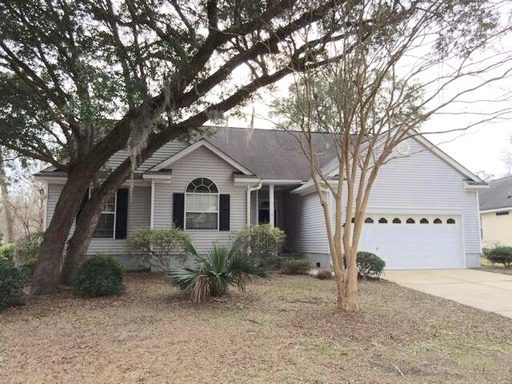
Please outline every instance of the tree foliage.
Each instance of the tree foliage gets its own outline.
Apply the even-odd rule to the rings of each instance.
[[[281,252],[285,242],[286,236],[285,232],[281,228],[274,227],[269,224],[260,224],[258,225],[249,226],[239,231],[236,236],[234,246],[238,247],[239,251],[244,254],[248,255],[256,261],[268,266],[269,266],[276,262],[279,254]]]
[[[185,242],[190,240],[189,236],[182,229],[172,227],[165,229],[155,229],[145,228],[139,231],[129,238],[129,243],[135,252],[141,254],[143,265],[150,265],[156,262],[156,266],[168,270],[176,259],[183,259]]]
[[[352,44],[373,33],[396,22],[408,14],[421,2],[372,1],[373,10],[356,23],[346,17],[363,2],[282,0],[274,1],[202,1],[162,0],[82,1],[78,2],[30,0],[21,2],[1,1],[0,11],[0,144],[24,156],[41,160],[66,173],[68,178],[56,207],[57,214],[50,220],[40,252],[40,260],[32,286],[34,294],[56,290],[62,267],[69,272],[80,260],[98,217],[101,204],[130,174],[142,162],[169,140],[190,134],[207,121],[220,117],[223,113],[248,101],[258,89],[272,84],[293,72],[309,70],[341,58],[344,53],[332,53],[327,47],[327,43],[346,39],[344,27],[351,24]],[[95,191],[82,211],[63,263],[62,253],[82,196],[91,183],[97,184]],[[115,169],[106,169],[105,165],[110,156],[123,149],[128,149],[129,156]],[[385,18],[374,16],[385,9]],[[313,36],[303,38],[308,31],[315,31]]]

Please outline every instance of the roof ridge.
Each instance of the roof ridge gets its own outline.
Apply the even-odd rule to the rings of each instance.
[[[294,132],[295,133],[300,133],[303,131],[299,130],[289,130],[277,128],[273,127],[273,128],[248,127],[234,126],[226,126],[208,125],[204,125],[201,127],[211,129],[225,129],[248,130],[267,131],[271,132],[288,133]],[[314,134],[325,135],[330,134],[330,132],[311,132]]]

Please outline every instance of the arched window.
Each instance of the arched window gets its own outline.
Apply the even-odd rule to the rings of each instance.
[[[407,224],[414,224],[415,222],[416,221],[412,218],[408,218],[406,221]]]
[[[447,220],[447,224],[454,224],[456,223],[454,219],[453,218],[450,218]]]
[[[401,222],[402,221],[398,218],[394,218],[392,222],[394,224],[400,224]]]
[[[219,194],[217,186],[209,178],[196,178],[187,186],[186,193],[186,211],[185,213],[186,221],[185,225],[186,229],[218,229]]]
[[[380,218],[378,222],[380,223],[378,224],[387,224],[388,222],[389,221],[385,218],[383,217],[381,218]]]
[[[433,223],[436,224],[442,224],[442,220],[438,218],[437,218],[435,219],[434,219]]]
[[[427,218],[423,218],[420,220],[420,224],[429,224],[429,222]]]
[[[374,221],[371,217],[367,217],[365,220],[365,223],[374,223]]]

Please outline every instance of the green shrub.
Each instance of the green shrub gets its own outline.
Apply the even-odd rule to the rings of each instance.
[[[15,267],[13,262],[2,258],[0,261],[0,311],[11,306],[17,305],[21,303],[23,293],[23,289],[26,283],[26,274],[20,269]]]
[[[32,276],[37,260],[39,248],[43,239],[43,233],[39,232],[38,233],[34,233],[16,242],[15,247],[16,257],[18,262],[22,267],[27,274],[28,278]]]
[[[485,255],[491,263],[496,263],[503,264],[506,269],[510,268],[512,264],[512,247],[502,246],[497,246],[493,248],[488,250],[487,250]]]
[[[318,270],[315,276],[318,279],[323,280],[332,279],[333,277],[333,275],[331,271],[325,269],[322,269]]]
[[[238,232],[234,244],[243,253],[250,256],[258,262],[266,266],[270,266],[275,265],[278,259],[278,256],[281,251],[285,241],[286,236],[284,231],[269,224],[261,224],[247,227]]]
[[[172,227],[165,229],[152,229],[146,228],[139,231],[129,238],[129,245],[141,256],[143,265],[148,266],[155,262],[165,269],[168,270],[176,259],[184,256],[184,243],[190,239],[184,231],[177,228]]]
[[[0,246],[0,259],[8,260],[9,261],[14,262],[16,248],[14,243],[7,243]]]
[[[358,269],[358,277],[366,279],[378,279],[382,273],[385,266],[385,262],[381,258],[374,254],[369,252],[358,252],[356,261]]]
[[[123,279],[124,270],[121,264],[115,259],[109,256],[98,254],[87,259],[79,268],[75,274],[72,283],[73,291],[76,295],[92,297],[119,295],[124,290]]]
[[[310,265],[309,261],[303,258],[295,258],[297,259],[289,258],[291,259],[286,259],[282,262],[281,267],[281,273],[289,275],[301,275],[308,274],[311,269],[311,265]]]
[[[225,247],[214,246],[205,257],[199,256],[190,242],[187,242],[187,251],[193,258],[192,267],[171,267],[168,272],[168,276],[171,284],[190,294],[192,301],[198,303],[206,301],[211,297],[218,297],[227,294],[229,286],[235,286],[244,293],[246,284],[254,276],[265,277],[265,272],[255,264],[253,260],[233,247],[228,251]]]

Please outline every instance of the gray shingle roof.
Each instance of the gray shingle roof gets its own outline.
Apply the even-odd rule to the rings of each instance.
[[[308,180],[310,176],[310,170],[308,161],[301,148],[299,140],[301,138],[300,134],[286,131],[265,129],[231,128],[218,128],[211,137],[206,136],[207,140],[239,163],[250,169],[258,176],[263,179],[298,180]],[[324,134],[315,134],[312,141],[316,153],[324,153],[321,162],[322,167],[335,157],[335,150],[330,143],[329,136]]]
[[[512,176],[508,176],[503,178],[495,180],[489,182],[489,188],[484,190],[480,191],[479,199],[480,205],[480,210],[486,210],[497,209],[501,208],[512,207]]]

